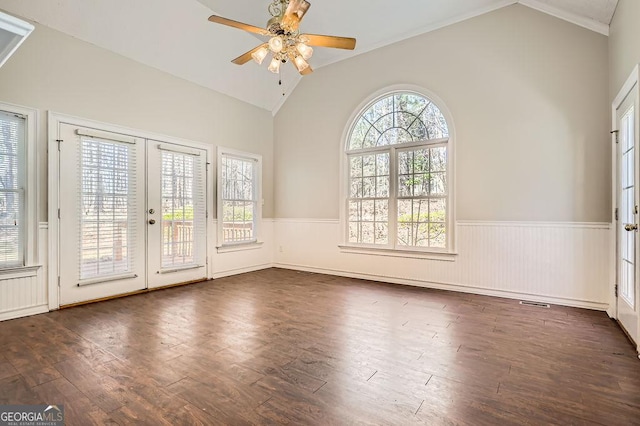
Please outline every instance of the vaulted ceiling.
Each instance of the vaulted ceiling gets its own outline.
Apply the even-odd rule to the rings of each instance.
[[[215,14],[264,28],[270,16],[267,11],[270,0],[32,0],[0,0],[0,10],[39,23],[150,66],[271,111],[277,110],[283,101],[283,91],[290,93],[301,78],[292,66],[283,67],[283,86],[278,86],[278,77],[266,70],[266,64],[259,66],[252,62],[240,67],[229,61],[259,44],[258,37],[242,31],[207,22],[208,15]],[[606,35],[618,0],[406,0],[399,2],[376,0],[359,1],[329,0],[311,0],[312,5],[301,26],[303,32],[357,37],[358,42],[356,51],[316,48],[311,63],[314,69],[438,28],[515,3],[520,3]]]

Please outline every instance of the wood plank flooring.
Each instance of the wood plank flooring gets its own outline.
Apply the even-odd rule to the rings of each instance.
[[[523,306],[512,300],[384,284],[330,276],[275,269],[267,270],[129,297],[0,323],[0,404],[64,404],[68,425],[108,424],[235,425],[267,424],[316,425],[429,425],[588,424],[621,425],[640,424],[640,362],[619,327],[601,312],[553,306],[549,309]]]

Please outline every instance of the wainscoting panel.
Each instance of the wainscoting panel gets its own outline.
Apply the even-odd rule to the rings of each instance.
[[[46,263],[48,246],[47,242],[48,232],[47,223],[40,223],[38,229],[38,250],[36,262],[37,266],[9,271],[3,271],[0,275],[0,321],[15,318],[46,312],[48,311],[48,293],[45,267]]]
[[[0,320],[3,320],[25,316],[48,311],[46,288],[40,280],[41,268],[37,268],[32,270],[24,271],[15,274],[0,276]]]
[[[610,224],[588,223],[457,222],[457,255],[451,260],[426,259],[357,253],[341,251],[338,245],[341,240],[339,221],[330,220],[295,219],[280,219],[275,222],[275,266],[382,281],[545,302],[603,310],[609,305],[608,291],[610,276],[610,251],[612,246]]]
[[[259,238],[260,244],[247,248],[240,247],[236,250],[232,249],[219,250],[216,246],[215,241],[210,241],[209,252],[211,253],[210,278],[218,278],[272,267],[273,257],[274,233],[274,223],[273,219],[263,219],[259,232]],[[217,224],[214,219],[213,229],[216,229]]]

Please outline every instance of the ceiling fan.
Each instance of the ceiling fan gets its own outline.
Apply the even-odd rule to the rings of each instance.
[[[314,52],[311,46],[335,48],[350,50],[355,49],[356,39],[352,38],[312,34],[299,34],[299,24],[309,9],[310,3],[305,0],[273,0],[267,8],[272,17],[270,18],[265,29],[215,15],[209,16],[209,21],[247,31],[262,36],[269,37],[269,40],[235,59],[232,62],[238,65],[243,65],[252,59],[260,65],[270,52],[273,57],[268,68],[272,73],[279,73],[281,64],[291,61],[303,76],[314,72],[308,62]]]

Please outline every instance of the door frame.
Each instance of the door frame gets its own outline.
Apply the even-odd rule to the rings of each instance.
[[[609,289],[609,307],[606,311],[610,317],[618,320],[618,310],[616,292],[615,286],[618,284],[618,224],[615,216],[618,205],[618,183],[619,173],[617,137],[618,126],[617,119],[617,111],[627,97],[634,91],[640,100],[640,64],[637,64],[628,78],[625,82],[612,103],[612,128],[611,139],[613,147],[611,157],[612,171],[611,236],[611,277]],[[636,233],[636,265],[640,265],[638,261],[640,257],[638,239],[639,233]],[[635,117],[636,129],[640,120],[640,112],[636,107],[635,112]],[[636,147],[640,146],[638,139],[640,135],[635,131]],[[636,186],[636,200],[640,200],[638,186]],[[640,274],[636,273],[636,290],[638,287],[638,282]],[[638,182],[638,167],[635,168],[636,180]],[[636,164],[638,164],[638,154],[636,154]],[[640,342],[638,342],[638,347],[640,347]]]
[[[104,131],[129,135],[133,137],[149,140],[161,141],[173,144],[205,150],[207,167],[205,192],[207,196],[207,258],[206,275],[209,280],[213,278],[212,254],[215,249],[209,242],[214,241],[216,229],[214,217],[215,188],[214,184],[215,170],[215,155],[216,147],[213,145],[122,126],[50,111],[47,114],[48,122],[47,126],[48,172],[48,271],[47,275],[48,287],[48,304],[49,310],[59,309],[59,252],[60,230],[58,213],[60,188],[59,183],[60,172],[59,167],[59,155],[57,138],[59,125],[64,123],[75,126],[92,128]],[[146,190],[145,185],[145,210],[147,209]],[[145,177],[147,167],[145,159]],[[145,228],[145,242],[147,237]]]

